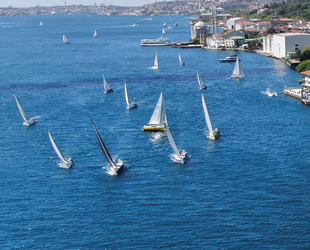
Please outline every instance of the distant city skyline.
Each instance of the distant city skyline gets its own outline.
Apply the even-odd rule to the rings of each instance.
[[[153,3],[157,0],[97,0],[99,1],[93,0],[1,0],[0,3],[0,7],[6,7],[10,6],[15,7],[25,7],[46,6],[64,6],[66,1],[66,5],[76,5],[80,4],[88,6],[89,5],[93,5],[96,3],[97,5],[104,4],[108,5],[129,6],[143,6],[143,4],[148,4]]]

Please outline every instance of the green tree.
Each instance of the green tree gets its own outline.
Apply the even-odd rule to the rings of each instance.
[[[297,66],[296,71],[299,73],[305,71],[310,70],[310,60],[306,60],[302,62]]]
[[[301,61],[309,60],[310,58],[310,46],[305,47],[302,51],[302,54],[300,58]]]

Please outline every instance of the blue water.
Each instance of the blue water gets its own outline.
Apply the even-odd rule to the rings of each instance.
[[[239,81],[230,79],[234,64],[220,63],[219,59],[228,56],[233,52],[212,50],[140,47],[140,39],[161,37],[163,21],[174,27],[165,34],[172,41],[189,41],[191,28],[182,16],[155,16],[153,21],[145,21],[142,17],[128,16],[70,15],[62,16],[49,16],[0,17],[0,48],[1,142],[0,195],[1,199],[0,242],[1,249],[258,249],[309,249],[310,220],[309,215],[310,109],[297,100],[283,95],[284,86],[296,86],[300,75],[281,62],[255,53],[238,52],[246,77]],[[149,120],[161,92],[163,92],[170,128],[179,149],[186,149],[191,156],[190,162],[183,165],[172,162],[170,156],[172,150],[165,133],[146,133],[141,129]],[[100,149],[89,116],[93,119],[112,156],[124,160],[128,169],[120,176],[110,175],[106,168],[108,164]],[[201,101],[203,91],[213,124],[223,133],[215,142],[208,139]],[[75,164],[72,169],[66,170],[58,166],[59,161],[48,139],[48,128],[64,154],[73,157]],[[38,123],[32,127],[24,127],[14,99],[16,94],[27,114],[38,117]],[[124,96],[124,84],[126,80],[131,97],[140,105],[137,109],[127,111]],[[102,74],[115,92],[111,94],[103,94]],[[196,75],[197,70],[208,86],[208,90],[199,90]],[[159,71],[150,70],[157,50],[159,57]],[[261,93],[268,87],[280,94],[272,98]],[[64,33],[72,43],[66,46],[61,40]],[[181,53],[185,66],[179,67],[178,53]],[[100,37],[91,37],[96,28]]]

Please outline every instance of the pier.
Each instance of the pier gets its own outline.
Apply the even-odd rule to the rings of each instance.
[[[286,87],[285,85],[284,94],[285,94],[292,97],[296,98],[300,100],[302,99],[301,96],[301,94],[302,88],[298,87]]]

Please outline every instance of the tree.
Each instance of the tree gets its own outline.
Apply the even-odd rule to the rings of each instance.
[[[309,60],[310,58],[310,46],[305,47],[302,51],[302,54],[300,58],[301,61]]]
[[[310,70],[310,60],[306,60],[302,62],[297,66],[296,71],[299,73],[305,71]]]

